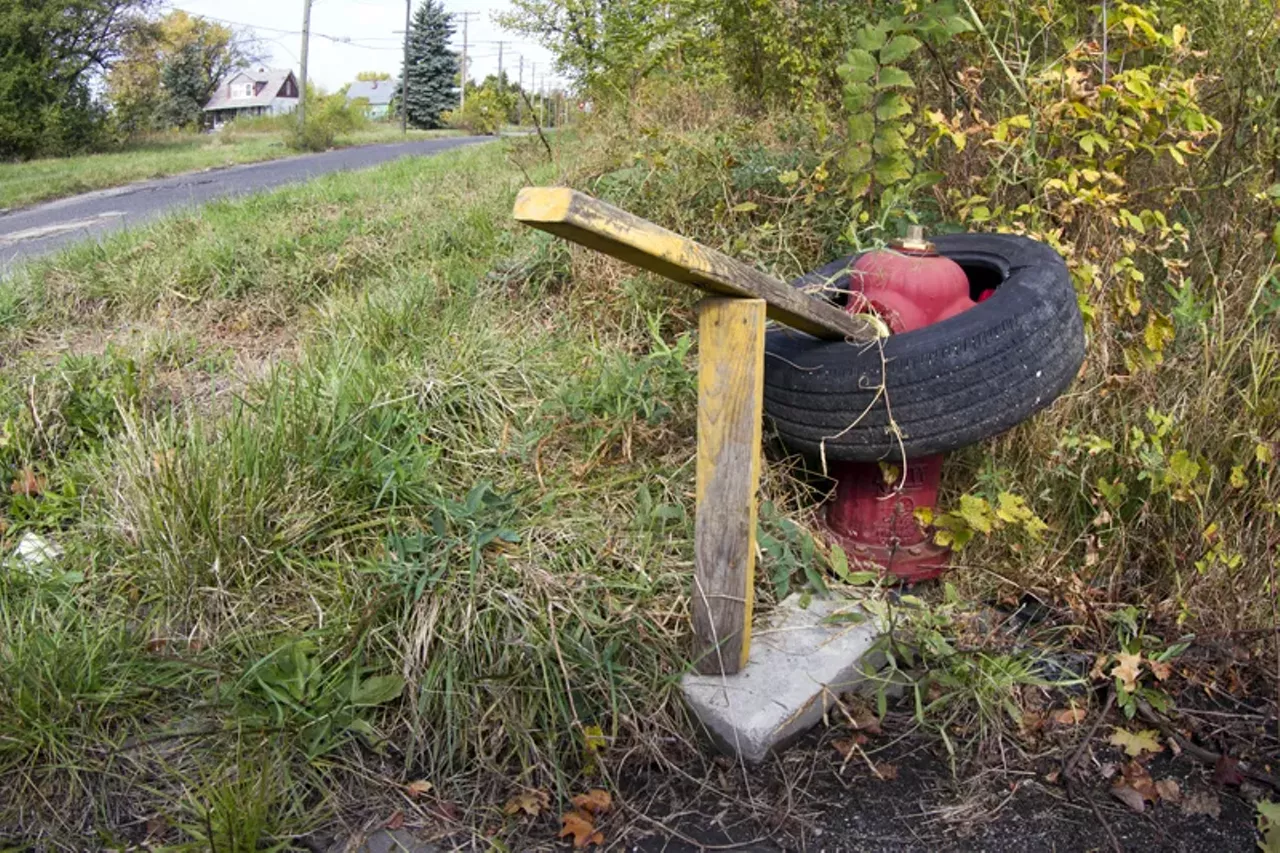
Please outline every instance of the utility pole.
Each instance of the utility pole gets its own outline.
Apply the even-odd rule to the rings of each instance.
[[[460,84],[460,109],[465,109],[465,97],[468,72],[468,26],[470,17],[479,14],[478,12],[462,12],[457,14],[462,17],[463,27],[463,44],[461,61]]]
[[[535,60],[531,65],[530,96],[531,120],[536,114],[536,68],[537,64]]]
[[[507,43],[501,40],[498,44],[498,88],[502,89],[502,46]]]
[[[519,58],[519,69],[517,107],[517,125],[521,125],[523,120],[523,67],[524,63],[523,58],[523,54]]]
[[[307,87],[309,35],[312,0],[303,0],[303,18],[300,63],[300,93],[298,109],[298,122],[300,127],[305,127],[305,111]]]
[[[407,136],[407,107],[409,80],[409,47],[411,6],[412,0],[406,0],[406,6],[404,44],[404,58],[401,85],[402,134]]]

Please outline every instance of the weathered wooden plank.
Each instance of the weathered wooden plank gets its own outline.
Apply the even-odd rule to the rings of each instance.
[[[514,218],[524,223],[620,259],[673,280],[697,287],[713,294],[766,300],[768,316],[776,321],[821,338],[866,341],[875,339],[875,331],[864,321],[827,302],[797,290],[733,258],[592,197],[565,187],[530,187],[521,190],[515,203]]]
[[[704,674],[736,673],[746,662],[749,650],[756,546],[757,493],[761,467],[762,414],[766,302],[760,299],[710,298],[699,304],[698,426],[696,476],[695,569],[693,596],[693,624],[697,647],[696,667]]]

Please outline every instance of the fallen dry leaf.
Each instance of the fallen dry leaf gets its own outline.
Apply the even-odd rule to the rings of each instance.
[[[1155,782],[1155,787],[1160,799],[1175,804],[1179,803],[1182,799],[1181,790],[1176,780],[1172,779],[1163,779]]]
[[[385,823],[383,828],[390,830],[397,830],[402,829],[405,821],[404,813],[400,810],[396,810]]]
[[[1219,786],[1238,786],[1243,783],[1244,779],[1238,768],[1239,760],[1222,754],[1216,762],[1212,781]]]
[[[1118,653],[1115,657],[1116,662],[1109,674],[1119,680],[1126,691],[1133,692],[1137,687],[1137,682],[1141,660],[1141,654]]]
[[[845,738],[835,739],[830,743],[842,757],[847,760],[855,753],[858,747],[865,745],[868,741],[867,737],[860,733],[855,733],[854,737],[850,738]]]
[[[433,789],[433,785],[430,781],[424,780],[416,780],[406,785],[406,791],[411,798],[417,798],[423,796]]]
[[[1125,764],[1121,771],[1123,784],[1139,793],[1143,799],[1154,803],[1158,796],[1157,788],[1147,769],[1136,761],[1130,761]]]
[[[1060,772],[1056,769],[1045,774],[1044,781],[1049,784],[1057,784],[1060,777]]]
[[[558,837],[563,838],[571,835],[574,848],[584,848],[591,844],[602,845],[604,841],[603,833],[596,830],[591,816],[585,812],[578,810],[562,814],[562,828]]]
[[[10,490],[12,494],[33,497],[40,495],[48,487],[46,478],[36,475],[32,468],[28,467],[20,471],[16,479],[11,483]]]
[[[1137,813],[1143,813],[1145,809],[1145,802],[1143,797],[1137,790],[1125,785],[1115,785],[1110,788],[1111,795],[1126,805],[1132,810]]]
[[[1150,729],[1135,733],[1116,727],[1109,741],[1112,745],[1122,748],[1129,757],[1136,757],[1145,752],[1156,753],[1163,751],[1164,747],[1158,740],[1158,731]]]
[[[898,769],[895,765],[883,763],[881,764],[876,764],[875,768],[880,777],[885,781],[895,781],[898,777]]]
[[[572,798],[572,802],[577,808],[594,815],[599,815],[608,812],[612,804],[611,796],[608,792],[600,789],[592,789],[585,794],[581,794]]]
[[[1152,673],[1158,680],[1163,681],[1168,679],[1172,673],[1172,666],[1168,663],[1148,660],[1147,664]]]
[[[1193,815],[1204,815],[1214,818],[1219,818],[1221,811],[1221,804],[1216,794],[1206,791],[1191,793],[1182,799],[1181,808],[1184,814]]]
[[[508,800],[503,809],[505,814],[512,815],[522,812],[530,816],[535,817],[548,808],[550,803],[549,793],[543,790],[532,790],[517,795]]]
[[[158,837],[164,835],[168,830],[168,825],[166,819],[161,815],[154,815],[146,821],[146,837],[149,839]]]
[[[1076,725],[1083,721],[1087,716],[1087,709],[1083,708],[1070,708],[1054,712],[1051,716],[1052,721],[1059,725]]]

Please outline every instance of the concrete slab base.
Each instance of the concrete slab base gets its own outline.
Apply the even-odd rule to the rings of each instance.
[[[727,676],[690,673],[682,679],[682,689],[687,703],[723,750],[754,763],[763,760],[771,751],[785,747],[817,723],[839,694],[856,689],[882,663],[867,656],[872,646],[882,633],[880,625],[860,610],[856,601],[845,599],[812,600],[803,608],[800,595],[792,595],[779,604],[767,626],[753,630],[748,664],[737,674]]]

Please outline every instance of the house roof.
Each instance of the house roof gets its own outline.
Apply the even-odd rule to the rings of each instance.
[[[350,102],[359,98],[365,98],[371,106],[378,106],[390,104],[396,85],[395,81],[383,80],[381,81],[357,81],[350,84],[347,93],[347,101]]]
[[[293,74],[290,69],[267,68],[263,66],[257,66],[239,71],[220,83],[210,100],[204,107],[205,111],[261,106],[269,106],[277,96],[286,81]],[[264,84],[257,95],[250,97],[229,97],[230,85],[240,78],[246,78],[255,82]]]

